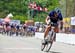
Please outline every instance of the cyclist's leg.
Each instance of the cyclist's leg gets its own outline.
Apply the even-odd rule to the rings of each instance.
[[[59,30],[58,26],[57,27],[56,25],[54,30],[57,34],[59,31]]]
[[[54,30],[56,34],[57,33],[59,32],[59,30],[58,25],[57,27],[56,25]],[[56,35],[54,37],[54,41],[56,41]]]
[[[45,39],[47,36],[50,29],[50,26],[46,26],[48,27],[45,29],[44,37],[44,41],[43,43],[45,46],[46,42],[46,39]]]
[[[46,30],[45,28],[44,39],[48,34],[48,33],[51,28],[50,29],[50,25],[48,26],[47,26]]]

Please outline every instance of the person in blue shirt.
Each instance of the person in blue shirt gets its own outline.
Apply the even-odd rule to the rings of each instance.
[[[20,26],[18,25],[17,25],[16,28],[18,31]]]
[[[45,39],[46,37],[47,36],[49,31],[50,31],[51,27],[50,23],[54,23],[53,24],[55,27],[54,31],[57,33],[59,32],[58,24],[59,26],[58,22],[60,22],[60,28],[62,31],[63,25],[63,18],[61,13],[58,9],[58,11],[52,10],[48,15],[48,17],[47,15],[45,22],[46,20],[47,26],[45,30],[44,37]]]

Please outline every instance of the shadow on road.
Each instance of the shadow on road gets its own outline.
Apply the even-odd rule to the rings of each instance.
[[[46,53],[61,53],[61,52],[49,51],[49,52]]]

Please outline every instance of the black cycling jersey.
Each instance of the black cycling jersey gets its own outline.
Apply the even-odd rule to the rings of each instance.
[[[56,23],[59,21],[57,20],[62,20],[62,16],[60,12],[57,16],[56,18],[54,15],[54,13],[57,13],[55,11],[51,11],[49,14],[49,15],[51,22]]]

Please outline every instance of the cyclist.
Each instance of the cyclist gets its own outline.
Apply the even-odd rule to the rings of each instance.
[[[62,31],[63,25],[62,19],[63,21],[62,15],[59,9],[58,11],[52,10],[46,18],[46,20],[45,20],[47,24],[47,26],[45,30],[44,37],[44,39],[47,37],[49,30],[50,32],[51,26],[50,24],[52,22],[53,23],[55,28],[54,30],[57,34],[59,31],[58,24],[59,26],[58,22],[60,22],[60,28]],[[45,43],[45,42],[44,41],[44,43]],[[50,23],[49,23],[49,22],[50,22]]]

